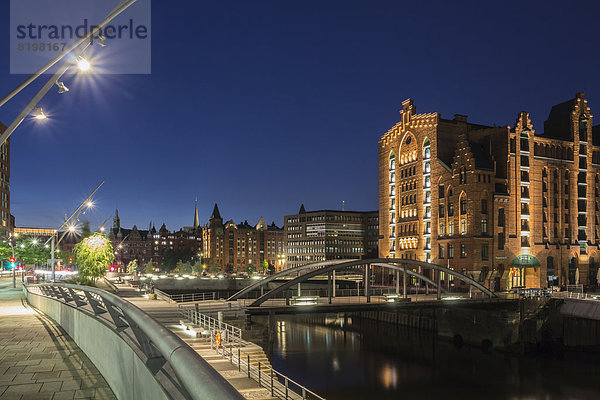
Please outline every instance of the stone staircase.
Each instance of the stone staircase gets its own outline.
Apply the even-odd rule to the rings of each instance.
[[[238,371],[238,364],[234,364],[211,348],[211,338],[207,335],[196,337],[189,335],[183,328],[180,322],[182,318],[176,305],[154,300],[146,300],[124,285],[119,285],[120,295],[140,308],[174,333],[184,341],[217,371],[237,390],[247,399],[260,400],[274,400],[278,397],[272,397],[269,390],[259,386],[257,382],[248,378],[244,370]],[[240,349],[241,359],[250,355],[252,366],[261,363],[261,371],[266,371],[271,365],[266,355],[260,346],[244,340]]]

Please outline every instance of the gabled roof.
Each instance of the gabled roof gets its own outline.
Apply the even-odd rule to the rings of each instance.
[[[571,115],[577,102],[577,98],[574,98],[553,106],[550,111],[548,118],[544,123],[544,136],[554,138],[565,140],[573,140],[571,122]]]
[[[486,169],[493,170],[493,161],[488,150],[484,146],[479,143],[474,142],[470,142],[471,151],[475,159],[475,165],[476,169]]]
[[[208,219],[221,219],[222,221],[222,218],[219,211],[217,203],[215,203],[213,211],[210,218]]]

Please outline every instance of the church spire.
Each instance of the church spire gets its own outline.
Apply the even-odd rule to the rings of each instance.
[[[120,219],[118,214],[118,210],[117,208],[115,212],[115,216],[113,219],[113,229],[120,229]]]
[[[193,228],[196,229],[200,226],[198,212],[197,203],[197,199],[196,197],[195,204],[195,208],[194,219]]]

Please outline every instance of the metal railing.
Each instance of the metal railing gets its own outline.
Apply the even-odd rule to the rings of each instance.
[[[47,297],[57,300],[88,314],[109,324],[118,336],[127,336],[130,345],[136,345],[146,358],[145,363],[149,370],[155,375],[160,371],[166,372],[164,364],[168,363],[175,375],[172,379],[178,380],[187,393],[183,396],[199,400],[210,399],[244,399],[229,383],[222,379],[218,372],[214,369],[181,339],[165,327],[134,305],[106,291],[90,287],[66,284],[52,283],[53,284],[25,285],[23,290],[33,294]],[[206,379],[210,377],[215,379]]]
[[[554,292],[554,297],[587,300],[591,300],[600,301],[600,294],[593,294],[577,292],[563,291],[565,292]]]
[[[193,309],[187,308],[180,308],[180,312],[183,316],[194,324],[199,326],[208,331],[219,331],[223,337],[227,342],[234,342],[238,344],[242,342],[242,333],[241,329],[234,326],[218,320],[207,315],[198,312]]]
[[[158,296],[157,297],[170,303],[195,302],[214,300],[217,300],[217,293],[215,292],[190,293],[186,294],[169,294],[162,291],[158,289],[154,289],[154,293]]]
[[[214,341],[217,331],[211,331],[211,348],[224,357],[237,367],[239,372],[244,372],[248,378],[257,382],[259,386],[267,389],[270,393],[271,397],[278,397],[285,400],[293,399],[294,400],[325,400],[325,399],[294,380],[275,370],[269,365],[244,352],[240,347],[224,341],[219,345]]]

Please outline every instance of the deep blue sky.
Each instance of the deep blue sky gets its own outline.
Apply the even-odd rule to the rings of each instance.
[[[192,223],[194,199],[198,196],[200,219],[204,224],[217,201],[224,218],[255,223],[260,216],[282,225],[283,215],[296,212],[303,201],[307,209],[340,208],[343,199],[348,209],[377,209],[377,139],[398,120],[402,100],[413,97],[418,112],[439,112],[450,119],[455,113],[468,114],[470,122],[513,124],[519,111],[531,111],[535,128],[540,131],[552,105],[573,97],[576,91],[585,91],[593,114],[600,105],[600,45],[597,2],[508,1],[498,2],[341,1],[282,1],[176,2],[160,0],[152,3],[152,75],[96,76],[93,84],[71,83],[68,95],[59,96],[53,92],[41,103],[54,117],[44,127],[27,120],[12,137],[11,207],[18,226],[55,226],[101,179],[107,182],[96,197],[98,205],[89,217],[93,225],[112,214],[118,205],[123,226],[146,227],[150,220],[173,229]],[[25,78],[21,75],[10,75],[8,56],[0,61],[0,93],[7,93]],[[8,124],[29,99],[29,91],[0,109],[0,119]],[[0,51],[8,55],[8,35],[1,36]],[[1,6],[4,23],[8,25],[8,1]]]

